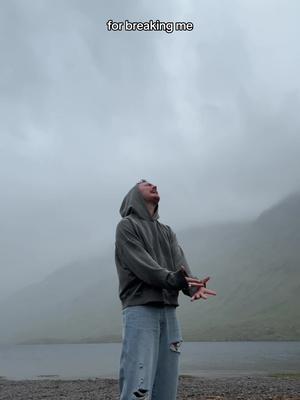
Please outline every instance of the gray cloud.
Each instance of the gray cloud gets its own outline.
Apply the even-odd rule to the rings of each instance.
[[[161,219],[178,229],[195,224],[252,217],[293,190],[299,189],[300,168],[299,109],[299,87],[300,51],[297,42],[299,35],[298,19],[300,9],[298,1],[228,1],[174,2],[125,2],[103,3],[96,1],[16,1],[1,3],[0,24],[1,41],[0,108],[0,175],[2,194],[0,247],[1,255],[2,293],[6,293],[43,276],[66,261],[102,248],[112,242],[120,203],[124,194],[141,177],[158,183],[161,194]],[[126,20],[191,20],[195,26],[192,32],[168,34],[164,32],[107,32],[105,22],[109,19]]]

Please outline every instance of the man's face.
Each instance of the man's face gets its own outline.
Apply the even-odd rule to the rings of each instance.
[[[158,204],[160,197],[156,186],[148,182],[141,182],[143,183],[139,183],[138,187],[143,197],[146,202],[150,202],[156,204]]]

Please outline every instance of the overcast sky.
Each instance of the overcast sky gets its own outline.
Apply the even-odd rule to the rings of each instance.
[[[300,2],[296,0],[228,0],[160,1],[38,0],[3,0],[0,4],[0,181],[1,185],[0,232],[0,297],[29,283],[41,279],[50,272],[78,256],[96,252],[113,243],[115,226],[119,218],[118,210],[124,194],[142,177],[157,184],[161,195],[160,219],[177,230],[194,225],[224,220],[236,220],[254,217],[264,209],[300,187],[300,46]],[[108,19],[138,21],[192,21],[195,29],[190,32],[108,32],[105,25]]]

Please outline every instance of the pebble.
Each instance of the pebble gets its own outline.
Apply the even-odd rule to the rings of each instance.
[[[300,400],[300,379],[289,379],[258,376],[259,377],[217,378],[204,378],[188,376],[181,376],[179,380],[178,395],[176,400]],[[55,379],[20,380],[16,381],[0,379],[0,400],[118,400],[118,381],[113,379],[103,379],[98,378],[94,379],[63,380]]]

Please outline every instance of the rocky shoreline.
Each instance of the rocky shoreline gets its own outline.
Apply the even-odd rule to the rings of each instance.
[[[207,378],[188,376],[180,376],[177,400],[293,400],[300,400],[300,376],[287,376],[274,377],[266,376],[250,376],[223,378]],[[54,379],[20,380],[14,381],[1,378],[0,381],[0,400],[7,400],[118,400],[118,382],[114,379],[86,379],[66,380]]]

